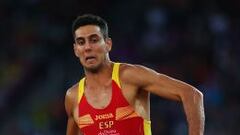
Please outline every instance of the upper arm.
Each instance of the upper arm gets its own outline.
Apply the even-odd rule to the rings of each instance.
[[[73,95],[75,95],[72,89],[70,89],[66,92],[65,101],[65,109],[68,117],[67,124],[67,128],[66,135],[78,135],[80,134],[79,131],[78,127],[74,119],[73,112],[75,101],[74,103],[75,99],[75,96]]]
[[[65,109],[68,117],[71,117],[72,116],[73,106],[73,102],[71,90],[69,90],[71,89],[67,90],[65,97]]]
[[[150,92],[162,97],[182,102],[189,125],[189,134],[197,134],[202,135],[204,130],[204,122],[205,118],[204,114],[203,97],[202,93],[192,86],[179,80],[170,77],[156,72],[152,70],[142,66],[131,66],[131,65],[123,72],[125,72],[123,76],[124,76],[125,83],[128,82],[131,87],[137,90],[144,90],[148,92]]]
[[[135,66],[130,66],[128,71],[125,72],[127,72],[126,74],[130,77],[127,77],[125,78],[129,81],[139,89],[141,90],[145,90],[152,93],[162,97],[170,99],[179,101],[182,100],[182,99],[186,93],[189,93],[189,91],[197,91],[194,87],[188,84],[176,79],[170,77],[163,74],[158,73],[155,71],[151,69],[141,66],[133,65]]]
[[[68,116],[67,127],[66,135],[81,135],[83,134],[79,133],[78,127],[76,123],[75,122],[73,117],[69,117]]]

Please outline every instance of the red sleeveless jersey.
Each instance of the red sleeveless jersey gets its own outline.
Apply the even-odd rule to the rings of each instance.
[[[112,95],[111,100],[108,106],[103,109],[98,109],[94,108],[88,103],[86,98],[84,94],[84,85],[85,77],[79,82],[78,101],[79,105],[78,112],[78,116],[77,123],[80,130],[84,135],[151,135],[150,121],[144,119],[139,115],[135,111],[133,108],[127,101],[123,95],[119,81],[119,63],[114,63],[112,75]]]

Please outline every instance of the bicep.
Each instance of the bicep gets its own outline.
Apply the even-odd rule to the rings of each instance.
[[[191,86],[181,81],[168,76],[163,74],[161,74],[151,69],[141,66],[136,66],[127,74],[132,77],[130,77],[129,81],[133,81],[131,82],[139,88],[137,89],[145,90],[149,92],[168,99],[179,101],[181,100],[181,95],[187,90],[192,88]]]
[[[181,81],[168,76],[163,74],[155,73],[149,73],[149,81],[147,81],[145,86],[146,87],[142,88],[148,91],[164,98],[170,99],[173,100],[180,101],[182,93],[186,92],[189,89],[191,89],[191,86]]]
[[[74,119],[73,115],[74,99],[75,99],[74,96],[75,93],[72,92],[74,91],[68,90],[65,97],[65,107],[68,118],[67,123],[67,128],[66,135],[81,135],[83,134],[79,133],[79,129]]]

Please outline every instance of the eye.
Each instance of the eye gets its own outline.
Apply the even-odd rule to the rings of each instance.
[[[84,45],[85,43],[86,42],[82,39],[78,39],[74,42],[76,42],[76,44],[80,45]]]
[[[92,37],[90,41],[92,42],[90,43],[96,43],[100,40],[96,37]]]

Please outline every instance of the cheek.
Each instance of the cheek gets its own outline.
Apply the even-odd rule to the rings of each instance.
[[[104,46],[97,46],[99,47],[95,48],[95,52],[99,54],[105,54],[106,52],[106,48],[105,50]]]
[[[81,58],[81,57],[83,53],[82,49],[79,47],[75,47],[74,51],[75,51],[76,56],[79,58]]]
[[[78,45],[75,49],[76,52],[80,57],[83,51],[81,50],[84,50],[80,47]]]
[[[107,53],[109,52],[107,45],[103,45],[102,48],[102,52]]]

